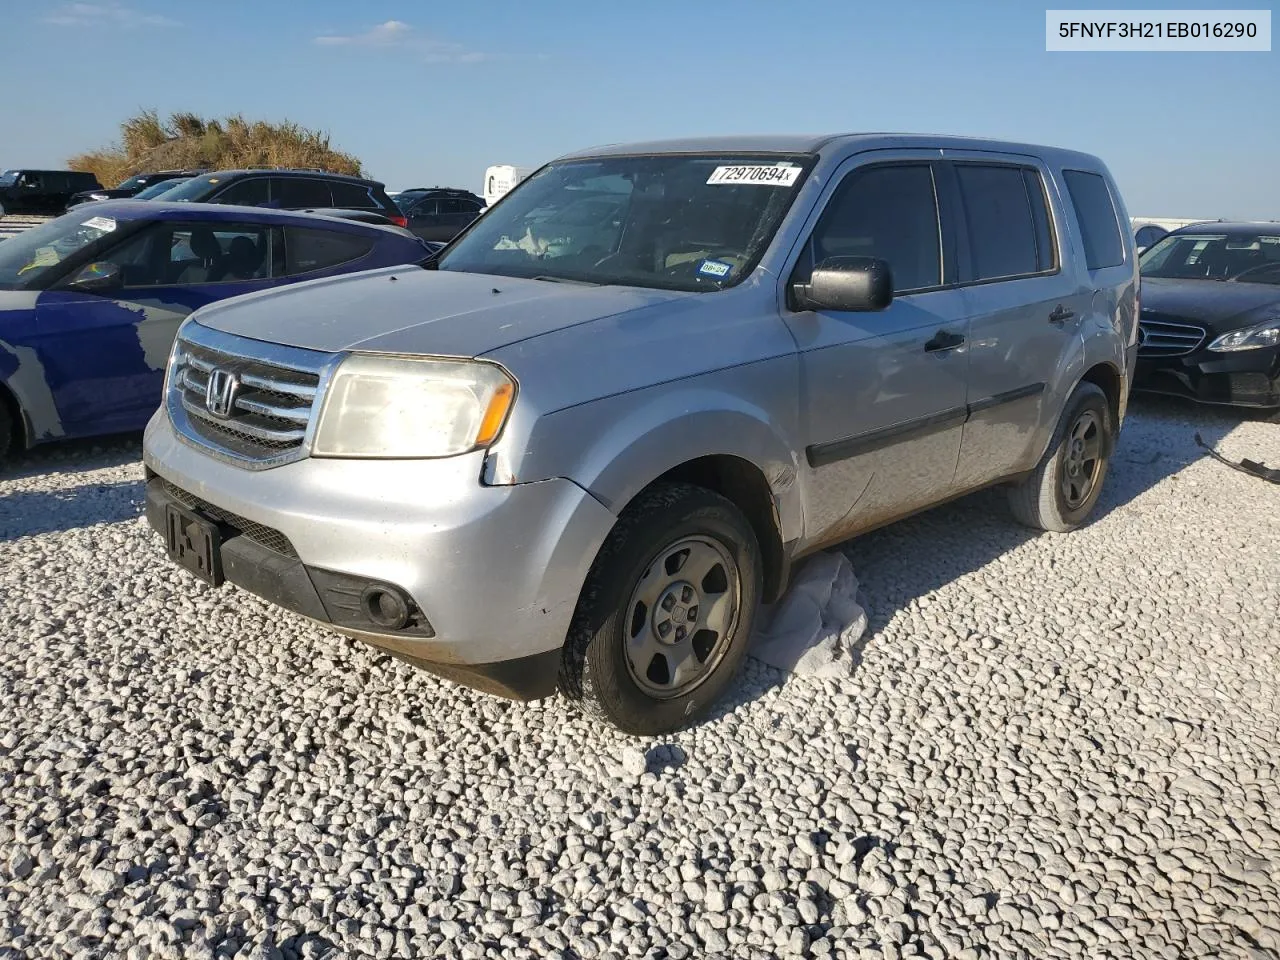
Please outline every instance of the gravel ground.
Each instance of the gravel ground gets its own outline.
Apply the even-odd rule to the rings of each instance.
[[[583,722],[560,700],[520,706],[457,688],[274,610],[242,592],[207,590],[169,566],[139,517],[142,475],[136,440],[47,449],[0,470],[0,957],[700,957],[1280,957],[1280,489],[1199,457],[1191,436],[1197,428],[1227,454],[1280,464],[1280,427],[1217,411],[1144,400],[1126,427],[1097,523],[1072,536],[1034,536],[1009,522],[998,494],[979,494],[847,545],[871,622],[851,680],[790,679],[752,660],[734,700],[703,726],[659,741],[633,741]]]

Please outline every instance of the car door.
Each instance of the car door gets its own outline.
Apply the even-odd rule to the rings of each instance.
[[[26,171],[19,175],[14,187],[12,204],[5,203],[8,212],[37,213],[48,212],[44,176],[38,171]]]
[[[806,539],[809,545],[834,542],[946,497],[951,492],[965,411],[965,346],[968,330],[962,293],[954,287],[947,229],[950,216],[937,189],[935,170],[927,152],[911,151],[845,164],[790,277],[793,282],[806,282],[814,264],[832,256],[871,256],[887,261],[894,276],[895,298],[887,309],[877,312],[785,311],[783,316],[800,349],[802,374],[802,402],[807,464]]]
[[[283,248],[279,229],[259,224],[208,221],[185,223],[164,222],[151,225],[104,252],[91,264],[65,278],[63,284],[39,295],[36,312],[37,350],[55,388],[54,400],[68,434],[86,434],[141,429],[160,402],[164,369],[176,329],[189,313],[205,304],[267,287],[280,272]],[[77,290],[71,282],[106,263],[120,270],[120,282],[108,289]]]
[[[1055,215],[1048,185],[1052,182],[1038,159],[1000,154],[965,153],[953,155],[938,167],[946,190],[954,190],[959,239],[958,258],[965,307],[970,319],[967,402],[969,410],[956,471],[957,488],[968,489],[1029,469],[1035,462],[1034,435],[1064,353],[1079,336],[1079,318],[1087,308],[1091,293],[1061,268],[1061,218]]]
[[[449,241],[457,231],[446,223],[441,210],[444,199],[428,198],[413,206],[407,216],[409,230],[424,240],[437,241]]]

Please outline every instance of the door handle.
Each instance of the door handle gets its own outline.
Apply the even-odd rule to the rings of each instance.
[[[939,330],[924,346],[925,352],[936,352],[952,350],[960,346],[966,341],[963,335],[946,330]]]
[[[1063,324],[1075,316],[1075,312],[1064,307],[1063,305],[1058,304],[1048,317],[1049,322],[1055,324]]]

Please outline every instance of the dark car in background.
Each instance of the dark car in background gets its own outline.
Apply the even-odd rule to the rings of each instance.
[[[462,189],[434,187],[430,188],[420,187],[399,192],[393,200],[407,219],[407,226],[416,235],[426,240],[441,242],[449,242],[481,214],[484,208],[484,200],[472,193]]]
[[[132,199],[147,200],[163,197],[167,192],[191,180],[193,176],[182,176],[173,179],[158,181],[142,189],[133,195]]]
[[[397,226],[407,227],[406,217],[387,195],[381,182],[357,177],[320,171],[250,169],[217,171],[197,176],[164,195],[165,200],[239,205],[291,210],[338,209],[379,213]]]
[[[83,191],[100,190],[101,185],[93,173],[63,170],[9,169],[0,174],[0,216],[16,213],[39,214],[61,214],[65,211],[73,195]]]
[[[376,268],[420,263],[431,253],[429,246],[401,229],[298,213],[251,208],[129,199],[104,201],[24,232],[0,245],[0,457],[8,446],[24,447],[50,440],[141,429],[160,402],[164,367],[177,326],[192,311],[211,302],[303,281]],[[266,412],[260,430],[286,429]]]
[[[168,183],[173,187],[179,179],[189,178],[204,172],[203,170],[172,170],[147,173],[140,173],[126,179],[113,188],[108,189],[102,188],[82,191],[73,195],[68,204],[68,208],[91,202],[110,199],[121,199],[134,197],[144,190],[162,183]]]
[[[1187,397],[1195,401],[1263,408],[1280,408],[1280,222],[1220,222],[1195,224],[1172,231],[1141,256],[1141,309],[1135,389]]]

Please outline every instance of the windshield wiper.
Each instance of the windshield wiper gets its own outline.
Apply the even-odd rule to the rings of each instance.
[[[530,278],[537,281],[541,281],[576,285],[591,286],[600,286],[604,284],[598,282],[545,275],[538,275]]]

